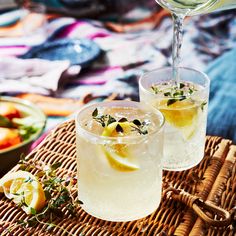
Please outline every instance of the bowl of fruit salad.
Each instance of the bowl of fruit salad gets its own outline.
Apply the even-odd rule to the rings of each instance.
[[[40,136],[44,129],[46,122],[46,117],[44,113],[37,106],[32,103],[22,99],[10,97],[2,96],[0,98],[0,176],[5,173],[15,165],[16,165],[22,155],[25,155],[29,152],[32,142],[36,140]]]

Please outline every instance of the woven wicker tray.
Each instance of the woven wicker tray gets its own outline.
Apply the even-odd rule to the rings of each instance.
[[[231,226],[220,228],[210,227],[204,222],[189,208],[185,205],[172,199],[167,198],[163,198],[159,208],[151,215],[140,220],[122,223],[104,221],[91,216],[79,208],[79,217],[73,218],[65,214],[62,219],[58,220],[57,224],[68,231],[73,235],[83,236],[92,235],[108,236],[112,235],[116,236],[121,235],[133,235],[137,236],[170,235],[183,236],[187,235],[196,236],[214,235],[225,236],[236,235],[236,229]],[[170,183],[176,188],[180,188],[205,200],[209,200],[227,210],[232,209],[236,204],[236,146],[232,145],[231,141],[216,137],[206,137],[205,156],[199,165],[189,170],[180,172],[170,172],[164,171],[163,181]],[[61,177],[69,176],[76,176],[76,158],[75,135],[75,122],[71,120],[62,124],[49,134],[43,143],[31,153],[29,155],[32,161],[37,160],[47,164],[52,164],[59,161],[63,163],[59,169],[57,174]],[[11,201],[0,195],[0,235],[19,236],[24,235],[49,235],[67,235],[61,229],[55,228],[50,232],[47,231],[45,225],[39,225],[34,228],[21,228],[16,222],[21,219],[25,219],[27,215]],[[20,166],[16,166],[12,171],[16,171]],[[77,194],[77,190],[72,194]],[[11,232],[7,230],[13,228]]]

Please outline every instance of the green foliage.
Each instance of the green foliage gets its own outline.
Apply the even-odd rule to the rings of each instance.
[[[21,170],[29,171],[33,169],[38,171],[37,172],[36,176],[41,179],[41,183],[42,183],[47,202],[46,206],[42,210],[41,212],[36,212],[35,208],[31,208],[31,215],[24,220],[19,220],[17,223],[23,227],[36,227],[39,223],[47,225],[47,230],[50,231],[54,228],[62,228],[54,223],[56,219],[57,219],[64,215],[63,211],[66,209],[69,215],[76,217],[77,215],[79,205],[84,204],[79,200],[74,198],[71,193],[72,188],[76,185],[77,180],[75,178],[69,177],[65,179],[58,177],[56,173],[61,164],[60,162],[56,162],[49,166],[44,166],[43,168],[39,165],[37,165],[37,162],[32,164],[21,156],[20,165]],[[67,235],[71,235],[71,234],[63,229]],[[20,206],[25,204],[23,200],[20,204]],[[27,179],[26,182],[31,181],[30,179]]]

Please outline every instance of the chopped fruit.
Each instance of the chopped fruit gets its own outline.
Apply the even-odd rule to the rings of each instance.
[[[12,200],[17,204],[21,205],[22,208],[27,214],[31,214],[32,210],[33,209],[37,211],[39,211],[44,207],[46,202],[46,198],[42,186],[35,176],[30,173],[26,171],[16,171],[18,172],[14,172],[6,174],[1,180],[0,178],[0,192],[4,192],[5,196],[10,199],[14,199]]]
[[[102,146],[102,149],[110,165],[115,169],[119,171],[125,172],[138,170],[139,166],[135,164],[131,161],[131,156],[127,147],[125,144],[115,144],[109,146],[109,150],[107,147]],[[132,131],[132,127],[136,127],[133,123],[129,122],[114,122],[104,128],[104,130],[102,134],[102,136],[112,137],[123,136],[128,134]],[[118,131],[123,131],[121,132]]]
[[[177,101],[174,103],[168,106],[167,105],[165,106],[161,105],[160,108],[161,112],[164,114],[167,121],[177,127],[181,127],[188,126],[192,125],[192,124],[195,119],[197,115],[197,111],[198,111],[196,104],[192,101],[189,101],[185,100],[183,101]]]
[[[13,129],[0,127],[0,150],[16,145],[22,142],[21,139],[20,135],[17,129]]]
[[[194,101],[187,100],[177,101],[171,104],[172,105],[167,105],[168,100],[162,100],[159,107],[160,110],[164,115],[167,122],[175,127],[180,128],[185,138],[186,139],[190,139],[194,134],[196,129],[197,123],[198,111],[198,107]]]
[[[13,104],[9,103],[1,103],[0,106],[0,115],[1,115],[11,120],[14,118],[19,118],[21,117],[20,113]]]

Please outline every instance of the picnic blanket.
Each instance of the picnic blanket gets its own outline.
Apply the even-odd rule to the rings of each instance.
[[[64,83],[62,88],[56,94],[57,98],[81,99],[90,96],[88,102],[100,101],[109,97],[113,94],[116,99],[122,99],[129,98],[133,100],[138,100],[138,79],[142,73],[158,68],[171,65],[172,20],[170,14],[159,7],[156,12],[149,12],[149,16],[142,19],[130,21],[130,12],[129,21],[120,23],[107,18],[97,19],[78,19],[71,17],[48,15],[43,37],[36,39],[34,34],[29,36],[19,35],[9,37],[10,28],[1,28],[0,49],[0,57],[20,57],[36,46],[62,39],[89,39],[98,45],[101,50],[100,56],[86,68],[80,71],[77,76],[73,76]],[[233,64],[235,60],[236,34],[236,19],[235,10],[227,11],[189,18],[185,19],[184,36],[181,65],[206,71],[212,81],[209,107],[208,134],[214,134],[235,140],[236,124],[233,120],[235,107],[232,103],[236,101],[233,88],[236,73]],[[17,91],[7,90],[7,82],[3,76],[1,82],[6,88],[1,94],[17,95]],[[38,89],[37,93],[46,95],[55,97],[55,91],[47,90]],[[15,30],[17,25],[13,25]]]

